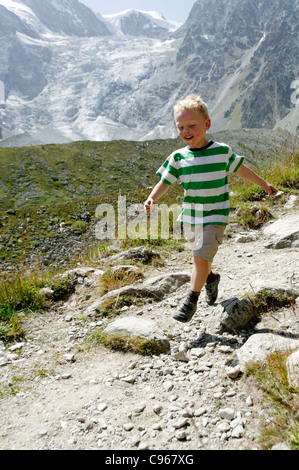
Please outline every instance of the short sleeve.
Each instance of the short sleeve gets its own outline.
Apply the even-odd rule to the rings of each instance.
[[[245,158],[244,156],[240,156],[232,152],[232,151],[229,147],[228,160],[226,171],[229,173],[235,173],[239,168],[242,164],[244,162]]]
[[[176,162],[174,158],[174,154],[171,154],[164,163],[159,169],[156,174],[161,178],[161,180],[170,185],[172,185],[179,177],[179,173],[177,167]]]

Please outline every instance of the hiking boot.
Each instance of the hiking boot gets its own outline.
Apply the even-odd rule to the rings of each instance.
[[[208,305],[212,305],[215,303],[218,296],[218,287],[220,280],[220,275],[217,273],[212,273],[208,278],[207,282],[205,286],[206,294],[205,299]]]
[[[175,320],[185,323],[190,322],[197,309],[197,300],[196,302],[192,302],[190,298],[191,297],[187,297],[181,305],[177,309],[172,316]]]

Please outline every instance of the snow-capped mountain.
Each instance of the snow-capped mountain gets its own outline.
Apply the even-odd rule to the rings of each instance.
[[[299,122],[298,100],[293,98],[299,77],[299,55],[298,26],[299,0],[196,0],[186,23],[182,26],[167,20],[157,13],[128,10],[115,15],[100,16],[76,0],[0,0],[0,133],[1,145],[8,145],[10,136],[24,134],[34,142],[65,142],[75,140],[106,140],[119,139],[142,140],[175,136],[172,115],[174,101],[188,93],[200,93],[210,107],[213,122],[212,131],[245,127],[273,128],[279,126],[296,133]]]
[[[173,39],[164,39],[167,35],[180,25],[169,22],[156,13],[125,12],[117,17],[104,18],[95,14],[76,0],[65,0],[61,2],[54,0],[25,0],[21,1],[7,0],[0,0],[0,59],[3,66],[0,70],[0,81],[5,87],[5,104],[0,110],[0,137],[4,139],[26,132],[33,136],[34,141],[57,142],[86,139],[94,140],[129,139],[137,140],[147,133],[148,127],[136,129],[140,114],[130,105],[131,94],[140,93],[142,88],[160,69],[160,63],[168,62],[170,55],[174,61],[177,48]],[[141,35],[142,27],[148,35]],[[155,30],[158,38],[152,37]],[[145,104],[140,103],[140,109]]]
[[[56,33],[79,36],[102,36],[110,34],[104,21],[100,15],[96,15],[87,7],[77,0],[1,0],[0,4],[16,16],[24,23],[36,33],[45,33],[49,31]]]
[[[176,31],[181,25],[179,23],[167,20],[158,12],[155,11],[149,12],[138,10],[126,10],[116,14],[104,15],[102,17],[106,20],[110,30],[114,34],[119,34],[137,37],[143,36],[153,38],[165,38],[172,32]]]

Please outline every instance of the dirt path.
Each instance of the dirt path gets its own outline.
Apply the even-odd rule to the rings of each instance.
[[[261,416],[267,416],[257,385],[243,377],[233,380],[226,375],[226,365],[229,355],[246,341],[250,331],[244,331],[238,336],[226,333],[218,337],[211,337],[200,350],[192,351],[190,362],[174,361],[173,353],[184,347],[189,348],[202,335],[201,318],[209,314],[212,307],[207,307],[202,293],[197,314],[189,325],[178,324],[171,317],[171,312],[184,295],[188,284],[161,302],[130,307],[123,315],[138,315],[155,321],[170,339],[171,352],[160,356],[146,357],[109,351],[102,347],[91,345],[85,341],[99,325],[84,316],[85,309],[96,299],[98,281],[97,277],[88,277],[68,301],[57,305],[55,309],[24,320],[24,328],[27,332],[26,341],[15,350],[3,351],[0,360],[0,388],[8,391],[0,400],[0,449],[83,450],[198,450],[259,449],[258,435]],[[213,265],[222,275],[218,302],[233,296],[241,296],[250,290],[252,281],[258,279],[290,282],[292,277],[298,288],[299,272],[299,249],[268,250],[264,247],[266,239],[260,231],[255,242],[235,243],[235,235],[222,245]],[[290,307],[264,316],[257,329],[272,328],[298,334],[298,299],[295,311]],[[160,273],[191,270],[191,252],[186,251],[170,255],[162,268],[150,268],[145,274],[149,277]],[[8,392],[14,389],[19,390],[15,395]]]

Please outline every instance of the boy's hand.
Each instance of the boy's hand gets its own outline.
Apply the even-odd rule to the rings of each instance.
[[[267,187],[265,188],[269,195],[269,196],[273,196],[279,191],[276,188],[271,185],[267,184]]]
[[[145,202],[144,204],[144,208],[146,213],[150,213],[151,210],[153,205],[154,205],[154,201],[153,199],[149,197]]]
[[[236,173],[237,175],[246,180],[249,181],[254,184],[258,185],[270,195],[268,196],[274,196],[278,191],[276,188],[269,184],[252,170],[248,167],[246,165],[242,164],[238,169]]]

